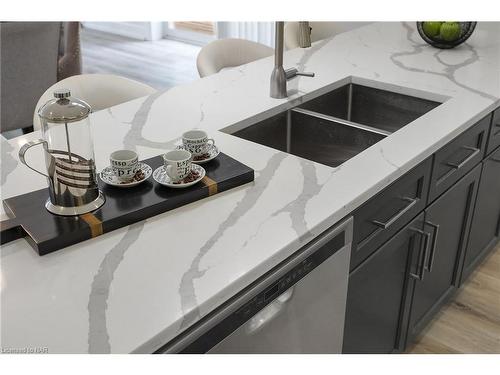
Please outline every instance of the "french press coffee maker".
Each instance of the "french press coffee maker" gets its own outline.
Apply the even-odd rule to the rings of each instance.
[[[68,89],[61,89],[54,92],[54,98],[39,109],[38,114],[41,121],[42,134],[43,138],[29,142],[22,146],[19,152],[20,161],[34,171],[47,177],[49,188],[49,197],[45,205],[48,211],[54,214],[67,216],[80,215],[95,210],[104,204],[105,198],[98,188],[93,147],[88,116],[91,112],[91,107],[83,101],[72,97]],[[28,149],[39,144],[43,145],[47,173],[40,172],[28,165],[25,159],[25,154]]]

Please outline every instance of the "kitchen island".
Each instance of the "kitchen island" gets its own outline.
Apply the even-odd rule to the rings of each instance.
[[[467,43],[453,50],[437,50],[423,43],[413,23],[375,23],[314,44],[311,48],[286,51],[283,66],[316,73],[314,78],[296,78],[288,82],[290,98],[277,100],[269,97],[269,78],[273,64],[272,58],[265,59],[95,113],[91,117],[97,168],[107,167],[110,151],[124,148],[136,150],[143,160],[173,148],[181,132],[196,127],[207,130],[222,151],[254,169],[256,178],[253,183],[200,201],[42,257],[38,256],[23,239],[1,247],[1,347],[6,348],[42,347],[53,353],[108,353],[153,352],[191,326],[319,234],[336,223],[495,109],[500,103],[500,27],[496,24],[480,24]],[[228,134],[256,123],[341,86],[348,81],[442,102],[439,106],[336,168],[313,162],[241,139]],[[39,131],[1,143],[2,199],[46,187],[46,181],[20,164],[16,153],[24,142],[41,137]]]

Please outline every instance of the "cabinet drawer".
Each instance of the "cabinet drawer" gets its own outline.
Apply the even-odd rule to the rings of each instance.
[[[498,108],[498,109],[494,111],[491,126],[487,150],[487,154],[489,154],[499,146],[500,146],[500,108]]]
[[[420,212],[424,209],[426,205],[431,171],[431,157],[423,162],[388,187],[368,201],[354,212],[354,234],[350,269],[352,270]]]
[[[454,184],[482,160],[485,153],[487,137],[489,130],[491,115],[488,115],[466,131],[435,153],[429,196],[431,202]]]

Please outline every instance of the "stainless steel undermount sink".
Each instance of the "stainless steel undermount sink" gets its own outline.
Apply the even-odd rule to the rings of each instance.
[[[305,103],[300,107],[342,119],[388,131],[391,133],[396,131],[425,114],[442,103],[429,100],[371,87],[350,83]]]
[[[441,104],[442,103],[361,85],[349,83],[292,109],[235,132],[227,131],[232,135],[310,160],[334,167],[338,166],[367,148]]]
[[[383,134],[345,125],[330,119],[326,116],[315,116],[299,109],[293,109],[234,133],[233,135],[310,160],[334,167],[339,165],[385,137]]]

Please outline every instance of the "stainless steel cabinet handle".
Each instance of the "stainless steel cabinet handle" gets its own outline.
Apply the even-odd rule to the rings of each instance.
[[[491,161],[498,162],[500,163],[500,159],[498,159],[491,157],[493,158],[490,158]]]
[[[408,202],[408,204],[404,208],[399,211],[392,217],[387,221],[386,222],[382,222],[377,220],[372,220],[372,223],[380,227],[381,228],[386,229],[388,228],[401,217],[410,210],[417,204],[418,200],[418,199],[414,198],[405,197],[401,198],[401,199]]]
[[[426,269],[429,272],[431,272],[433,267],[436,249],[437,244],[437,240],[440,226],[429,221],[425,221],[425,225],[431,226],[434,230],[431,248],[429,255],[429,260]]]
[[[462,146],[462,148],[473,152],[458,164],[449,162],[446,163],[446,165],[451,167],[457,169],[457,170],[461,168],[465,165],[477,155],[482,151],[478,148],[469,146]]]
[[[415,274],[417,273],[410,272],[410,276],[420,281],[424,281],[424,275],[426,267],[425,266],[425,261],[427,257],[429,248],[430,239],[431,235],[430,234],[419,229],[414,228],[410,228],[412,231],[417,233],[423,237],[424,239],[423,250],[421,250],[419,256],[421,256],[421,260],[417,270],[419,273]],[[423,255],[422,252],[423,251]]]
[[[247,324],[246,331],[248,335],[254,334],[261,330],[267,324],[274,319],[290,300],[293,296],[294,287],[291,287],[286,291],[274,300],[267,306],[250,319]]]

